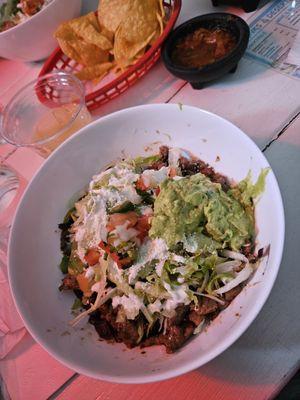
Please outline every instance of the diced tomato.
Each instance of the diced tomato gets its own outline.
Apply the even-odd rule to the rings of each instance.
[[[110,252],[109,246],[107,245],[102,241],[100,241],[98,245],[99,247],[107,253],[109,254]]]
[[[143,191],[146,191],[148,188],[145,184],[142,177],[140,177],[136,183],[136,188]]]
[[[76,276],[76,279],[78,283],[80,290],[84,293],[88,293],[90,291],[89,282],[84,272]]]
[[[157,196],[158,196],[160,192],[160,188],[158,186],[155,190],[156,197]]]
[[[99,247],[105,251],[112,259],[112,260],[116,262],[119,267],[122,267],[122,262],[121,264],[120,259],[118,255],[118,254],[112,251],[111,250],[109,245],[106,245],[102,240],[99,244]]]
[[[140,233],[136,236],[142,241],[148,236],[148,232],[150,228],[149,217],[148,215],[144,215],[140,217],[135,227],[139,232]]]
[[[98,263],[100,255],[99,251],[98,251],[95,249],[89,249],[86,254],[84,258],[85,258],[86,262],[91,266],[92,266]]]
[[[143,231],[141,232],[137,235],[138,240],[139,238],[141,242],[142,244],[143,242],[148,235],[148,232],[147,231]]]
[[[138,216],[134,211],[130,211],[126,213],[117,213],[110,215],[109,222],[108,220],[107,228],[108,232],[110,232],[116,228],[116,226],[122,225],[127,222],[128,222],[127,228],[129,228],[134,227],[138,220]]]
[[[172,178],[177,175],[177,171],[175,167],[170,167],[169,172],[169,177]]]
[[[149,216],[147,215],[144,215],[140,216],[137,223],[135,227],[138,231],[149,231],[150,227],[149,220]]]
[[[127,258],[119,259],[118,263],[117,261],[118,266],[122,266],[122,267],[127,265],[131,263],[132,261],[130,257],[125,257]]]
[[[110,256],[118,265],[119,266],[120,266],[119,262],[119,260],[120,262],[119,257],[116,253],[112,252],[111,251]]]
[[[111,214],[109,222],[107,225],[107,229],[113,230],[112,227],[123,224],[127,221],[129,221],[128,228],[133,227],[140,233],[136,236],[142,241],[148,236],[148,232],[150,228],[149,217],[148,215],[139,216],[134,212],[129,212],[125,214]],[[121,260],[118,254],[112,251],[110,245],[110,238],[108,238],[108,245],[102,241],[99,243],[99,247],[105,251],[117,264],[121,268],[124,266],[129,264],[132,260],[128,257]],[[111,221],[112,216],[113,220]]]

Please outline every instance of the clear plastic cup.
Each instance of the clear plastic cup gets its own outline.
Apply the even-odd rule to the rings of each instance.
[[[4,109],[0,109],[0,144],[9,143],[18,147],[30,147],[37,151],[42,157],[46,157],[70,136],[91,121],[91,116],[86,107],[85,100],[84,86],[74,75],[64,72],[57,71],[40,77],[26,85],[14,95]],[[12,168],[5,164],[6,157],[0,158],[0,251],[4,235],[2,232],[8,230],[10,222],[2,223],[6,219],[11,205],[20,194],[20,177]]]
[[[16,93],[3,110],[0,132],[3,139],[7,142],[18,147],[23,146],[34,148],[41,156],[46,157],[67,138],[91,121],[91,117],[86,107],[85,102],[84,86],[74,75],[64,72],[57,71],[43,76],[31,82]]]

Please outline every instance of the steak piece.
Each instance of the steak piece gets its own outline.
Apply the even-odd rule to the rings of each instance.
[[[205,316],[199,313],[198,310],[192,309],[189,315],[189,320],[195,324],[197,326],[204,320]]]
[[[166,164],[167,167],[168,165],[169,149],[167,146],[160,146],[159,151],[159,153],[161,157],[161,161]]]
[[[62,283],[59,287],[59,289],[60,291],[65,290],[74,290],[79,289],[79,286],[75,276],[73,275],[68,274],[62,279]]]
[[[229,302],[230,302],[241,292],[243,288],[243,284],[241,284],[239,285],[225,293],[224,296],[225,300]]]
[[[194,310],[198,312],[198,313],[202,315],[206,315],[214,312],[218,310],[219,306],[219,305],[216,301],[206,297],[203,297],[199,302],[197,306],[194,307]]]
[[[175,313],[174,317],[170,318],[167,319],[168,323],[167,325],[170,327],[174,325],[179,325],[186,320],[187,315],[189,310],[189,306],[185,306],[182,304],[183,305],[179,305],[176,309],[176,313]]]
[[[181,326],[175,325],[170,327],[164,338],[164,344],[166,348],[166,352],[168,353],[172,353],[181,347],[188,339],[193,333],[193,332],[195,328],[194,324],[190,322],[179,325]]]
[[[157,161],[156,161],[148,167],[146,168],[148,169],[159,170],[163,167],[167,166],[168,165],[160,160],[159,160]]]
[[[106,340],[114,340],[114,338],[112,330],[108,322],[104,319],[102,319],[100,313],[96,311],[90,315],[89,322],[90,323],[94,326],[100,338],[102,338]]]
[[[113,331],[116,342],[123,343],[129,348],[132,348],[138,345],[140,337],[138,330],[138,321],[134,320],[127,320],[124,322],[115,322],[113,325]]]
[[[154,336],[150,336],[142,342],[141,347],[146,347],[154,345],[164,345],[167,353],[172,353],[180,348],[188,339],[192,335],[195,328],[194,324],[188,320],[189,306],[181,305],[177,307],[175,316],[167,319],[166,328],[166,332]]]
[[[149,166],[147,169],[151,169],[158,170],[162,168],[163,167],[167,167],[168,165],[169,148],[166,146],[161,146],[159,149],[159,151],[160,159]]]
[[[167,328],[166,334],[161,334],[157,336],[153,336],[148,338],[142,342],[141,347],[146,347],[154,345],[164,345],[168,354],[172,353],[181,348],[183,344],[187,341],[190,336],[192,335],[195,328],[194,324],[191,322],[185,322],[180,325],[173,325]]]
[[[122,321],[117,321],[119,307],[114,309],[111,304],[111,302],[107,302],[101,306],[98,310],[93,313],[92,317],[90,317],[89,322],[94,325],[100,337],[107,340],[115,340],[116,342],[123,343],[129,348],[132,348],[138,345],[140,337],[139,328],[143,323],[142,317],[138,317],[134,320],[129,320],[125,319]]]
[[[182,156],[179,159],[179,166],[181,170],[183,176],[187,176],[194,175],[198,173],[201,173],[211,179],[211,181],[217,183],[221,184],[223,190],[226,191],[230,188],[229,180],[224,176],[220,174],[215,172],[214,168],[213,168],[201,160],[190,160]]]
[[[190,307],[189,320],[191,321],[197,326],[202,322],[206,315],[210,317],[215,314],[217,315],[219,312],[219,304],[215,301],[211,299],[204,297],[200,299],[197,305],[193,304]]]
[[[222,188],[225,192],[229,190],[230,186],[228,179],[224,176],[219,173],[216,173],[213,169],[213,175],[210,177],[213,182],[218,183],[222,186]]]

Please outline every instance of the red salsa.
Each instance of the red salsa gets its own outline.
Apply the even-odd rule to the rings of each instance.
[[[231,52],[236,45],[237,41],[234,35],[227,30],[219,28],[210,29],[200,28],[178,40],[172,54],[172,61],[176,64],[180,66],[186,67],[199,68],[209,64],[211,64],[220,59],[225,57],[230,52]]]

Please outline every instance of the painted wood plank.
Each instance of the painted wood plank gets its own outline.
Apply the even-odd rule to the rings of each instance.
[[[12,98],[15,93],[32,80],[36,78],[39,72],[41,67],[41,63],[24,63],[1,59],[0,60],[0,102],[2,105],[6,105],[8,101]]]
[[[44,159],[31,149],[27,148],[18,148],[16,152],[11,155],[7,160],[7,164],[13,167],[16,171],[20,173],[27,182],[28,183],[34,174],[38,169],[41,165],[43,163]]]
[[[60,386],[74,374],[74,372],[64,367],[54,359],[33,340],[29,334],[26,334],[25,338],[19,343],[5,359],[0,362],[0,374],[5,382],[6,388],[11,400],[42,400],[46,399]]]
[[[239,127],[253,139],[262,149],[273,138],[276,136],[290,119],[299,112],[300,108],[299,96],[300,90],[300,80],[295,80],[257,63],[249,59],[243,58],[241,61],[235,74],[229,74],[223,79],[215,82],[205,87],[201,90],[195,90],[188,84],[174,97],[172,98],[171,102],[197,106],[198,107],[210,111],[227,119]]]
[[[8,156],[12,154],[15,150],[14,146],[13,146],[9,144],[1,144],[0,147],[0,162],[4,161]]]
[[[34,341],[28,333],[25,336],[5,358],[0,363],[0,374],[5,383],[6,389],[11,400],[36,400],[45,399],[54,392],[67,380],[75,373],[65,367],[48,354],[43,348]],[[26,181],[29,182],[32,176],[44,160],[38,155],[28,148],[19,149],[12,155],[8,158],[6,163],[12,167],[21,174],[22,185],[26,186]]]

